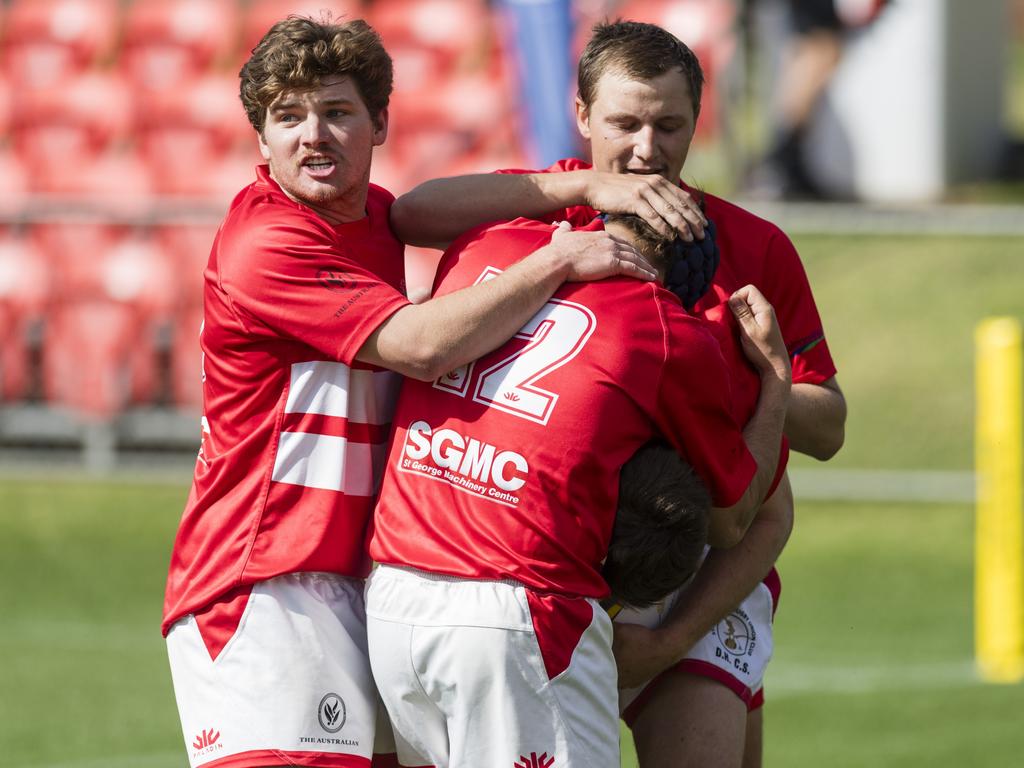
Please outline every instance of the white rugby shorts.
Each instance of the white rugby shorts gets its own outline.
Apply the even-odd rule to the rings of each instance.
[[[595,600],[538,594],[515,582],[467,580],[382,565],[369,577],[367,588],[368,634],[372,669],[393,727],[399,762],[403,765],[469,768],[619,768],[615,665],[611,647],[611,620]]]
[[[619,691],[619,710],[627,724],[632,724],[647,698],[664,677],[678,671],[713,679],[723,684],[743,700],[750,711],[763,705],[763,678],[773,651],[773,619],[781,588],[778,572],[774,569],[743,602],[695,645],[680,662],[641,686]],[[685,584],[659,604],[643,609],[624,607],[614,613],[614,621],[639,624],[652,628],[657,628],[686,588]]]
[[[379,703],[368,664],[363,596],[364,581],[326,573],[297,573],[283,575],[231,593],[211,607],[178,620],[167,634],[167,648],[178,707],[191,768],[246,768],[273,765],[319,766],[329,768],[366,768],[371,765]]]

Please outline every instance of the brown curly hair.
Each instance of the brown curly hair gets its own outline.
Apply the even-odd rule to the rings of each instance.
[[[262,134],[268,109],[285,91],[317,88],[325,78],[348,75],[356,85],[374,121],[388,105],[393,85],[393,64],[377,33],[364,20],[358,19],[339,24],[294,15],[274,24],[255,47],[250,57],[240,70],[240,97],[249,121],[258,132]]]

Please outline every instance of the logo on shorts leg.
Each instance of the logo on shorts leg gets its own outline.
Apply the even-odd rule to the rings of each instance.
[[[334,693],[328,693],[322,698],[318,708],[318,718],[321,726],[327,733],[337,733],[345,724],[347,716],[345,704],[341,697]]]
[[[550,768],[554,763],[554,757],[549,758],[546,752],[538,756],[536,752],[531,752],[530,757],[520,755],[519,761],[514,764],[513,768]]]
[[[219,742],[221,734],[213,728],[209,728],[201,731],[194,739],[192,743],[193,750],[193,758],[204,757],[211,754],[216,751],[223,749],[223,744]]]
[[[714,649],[716,657],[731,665],[736,670],[746,674],[749,670],[748,662],[743,659],[752,655],[756,646],[757,636],[755,628],[749,617],[744,611],[737,609],[717,625],[713,632],[720,645]]]

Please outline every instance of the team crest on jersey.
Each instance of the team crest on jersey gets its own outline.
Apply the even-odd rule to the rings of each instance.
[[[506,506],[516,506],[520,499],[517,493],[526,484],[529,474],[528,462],[522,454],[487,443],[447,428],[433,429],[426,421],[418,420],[409,425],[398,461],[398,470],[449,484],[457,489]]]
[[[352,288],[354,283],[347,273],[337,270],[320,269],[317,274],[317,278],[321,285],[333,292],[343,292]]]
[[[554,757],[549,757],[546,751],[539,755],[535,752],[531,752],[529,757],[520,754],[519,761],[515,762],[513,768],[551,768],[554,764]]]

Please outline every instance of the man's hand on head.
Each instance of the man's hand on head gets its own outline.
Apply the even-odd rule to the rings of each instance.
[[[568,269],[566,282],[587,282],[620,275],[655,281],[658,276],[654,267],[636,250],[632,244],[605,231],[574,231],[567,222],[559,222],[548,247],[554,255],[566,260]]]
[[[685,240],[703,239],[707,220],[700,208],[699,203],[690,192],[656,174],[648,175],[591,171],[592,176],[587,186],[587,203],[596,210],[606,213],[621,213],[638,215],[665,237],[674,238],[677,234]]]

